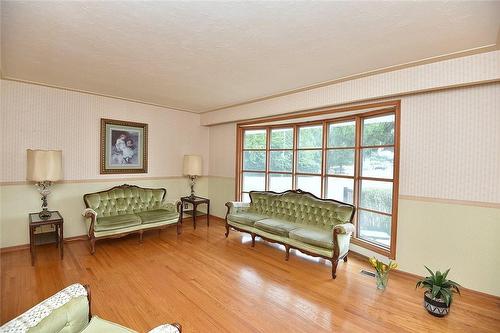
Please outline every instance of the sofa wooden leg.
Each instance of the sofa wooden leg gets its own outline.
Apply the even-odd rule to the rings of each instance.
[[[344,262],[347,262],[348,260],[347,254],[346,254],[343,259]]]
[[[252,247],[255,247],[255,240],[256,234],[255,233],[251,233],[252,241]]]
[[[286,253],[285,258],[286,262],[287,261],[289,260],[290,246],[285,244]]]
[[[139,233],[139,242],[142,243],[143,241],[143,230],[140,230]]]
[[[229,226],[227,222],[226,221],[225,227],[226,231],[225,234],[226,239],[227,238],[229,234]]]
[[[336,277],[336,271],[338,263],[338,259],[332,259],[332,279],[335,279]]]
[[[95,254],[95,239],[96,238],[92,237],[90,239],[90,251],[92,255]]]

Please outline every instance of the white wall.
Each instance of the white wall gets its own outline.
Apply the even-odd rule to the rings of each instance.
[[[27,213],[40,210],[40,198],[34,186],[25,183],[26,171],[26,148],[63,149],[64,181],[56,184],[49,198],[49,208],[60,210],[65,217],[65,237],[84,235],[86,231],[80,213],[84,207],[82,194],[109,188],[116,185],[127,183],[145,186],[167,188],[169,201],[189,193],[188,181],[182,174],[182,159],[184,154],[201,154],[204,161],[204,174],[208,173],[209,163],[209,129],[199,125],[199,115],[190,113],[100,96],[5,80],[1,80],[1,119],[0,210],[0,247],[28,244]],[[99,175],[100,118],[107,118],[147,123],[149,132],[148,145],[148,174]],[[197,188],[199,194],[208,195],[208,179],[202,177]]]

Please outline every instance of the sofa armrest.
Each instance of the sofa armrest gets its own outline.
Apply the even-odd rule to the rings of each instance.
[[[97,214],[94,210],[90,208],[87,208],[83,211],[82,216],[86,218],[86,223],[90,218],[90,222],[88,224],[88,235],[90,238],[93,234],[94,232],[94,226],[96,221],[97,215]]]
[[[227,214],[232,214],[248,210],[250,207],[250,203],[240,202],[230,201],[225,204],[228,209],[227,212]]]
[[[160,208],[173,212],[180,212],[180,201],[178,200],[175,202],[169,202],[165,201],[161,204]]]
[[[83,295],[87,298],[89,312],[84,314],[79,312],[78,317],[86,318],[87,322],[88,322],[90,315],[90,302],[87,287],[77,283],[69,286],[41,302],[17,317],[0,327],[0,332],[27,332],[32,328],[38,325],[44,319],[48,317],[56,310],[63,307],[72,300]],[[66,321],[72,320],[71,315],[76,315],[75,313],[71,314],[68,312]]]
[[[354,233],[355,229],[355,226],[351,223],[344,223],[342,224],[338,224],[334,226],[334,230],[337,230],[337,233],[342,234],[350,234]]]
[[[164,324],[154,328],[147,333],[181,333],[182,331],[182,327],[180,324],[176,323],[171,323],[173,324]]]

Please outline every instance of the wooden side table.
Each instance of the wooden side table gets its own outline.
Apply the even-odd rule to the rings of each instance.
[[[51,211],[51,216],[47,219],[41,219],[37,213],[30,213],[29,216],[30,245],[31,259],[31,264],[34,265],[35,261],[36,253],[35,230],[38,227],[46,225],[54,225],[55,229],[56,247],[59,247],[60,257],[62,261],[64,253],[63,246],[64,239],[63,230],[63,218],[58,211]]]
[[[196,217],[199,216],[206,215],[207,225],[208,228],[209,226],[210,202],[210,199],[201,197],[195,196],[194,197],[188,196],[184,196],[186,197],[181,197],[181,213],[180,211],[181,217],[181,221],[184,213],[192,216],[193,226],[195,230],[196,228]],[[207,212],[206,214],[202,212],[197,210],[197,206],[200,204],[206,204],[207,206]],[[184,205],[185,203],[189,203],[193,205],[193,209],[192,210],[184,211]]]

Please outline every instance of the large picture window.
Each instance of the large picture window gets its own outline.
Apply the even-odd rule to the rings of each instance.
[[[312,122],[301,122],[262,126],[255,124],[238,126],[238,162],[237,199],[250,202],[248,193],[253,190],[266,190],[278,192],[293,189],[299,189],[312,193],[318,197],[332,199],[352,204],[357,208],[354,223],[356,227],[353,243],[385,255],[395,259],[395,245],[397,210],[399,132],[399,102],[394,107],[376,111],[362,112],[346,117],[327,119]]]

